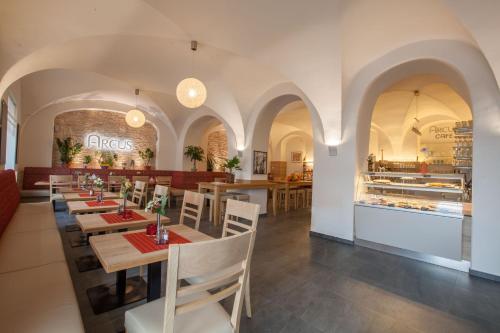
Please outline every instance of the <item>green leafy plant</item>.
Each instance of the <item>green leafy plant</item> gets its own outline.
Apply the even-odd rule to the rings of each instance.
[[[240,164],[241,162],[238,156],[234,156],[234,157],[230,159],[226,159],[225,163],[222,166],[223,168],[228,169],[230,174],[234,174],[234,170],[241,170]]]
[[[207,171],[213,171],[214,169],[215,163],[215,159],[213,155],[214,154],[208,153],[206,158],[207,164]]]
[[[86,166],[87,165],[91,163],[93,158],[91,158],[93,157],[89,155],[85,155],[83,158],[83,162]]]
[[[76,155],[81,152],[83,146],[81,143],[77,143],[73,144],[72,141],[71,137],[68,137],[62,140],[60,138],[56,138],[56,141],[60,155],[60,160],[64,166],[70,164]]]
[[[149,167],[151,161],[153,157],[154,159],[154,152],[149,148],[147,148],[143,151],[138,151],[139,155],[144,162],[146,167]]]
[[[190,145],[186,147],[185,146],[184,155],[190,159],[193,163],[192,171],[197,171],[196,164],[197,161],[201,162],[204,158],[204,150],[199,146]]]
[[[110,151],[99,151],[101,152],[96,152],[96,156],[98,156],[98,161],[102,168],[103,167],[113,167],[114,163],[118,159],[118,155],[117,154]]]

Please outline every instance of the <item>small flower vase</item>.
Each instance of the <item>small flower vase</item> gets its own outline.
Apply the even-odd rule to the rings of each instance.
[[[123,199],[123,217],[127,216],[126,215],[126,210],[127,212],[126,208],[127,200],[127,195],[125,192]]]
[[[89,196],[92,196],[90,197],[94,196],[94,189],[92,188],[90,188],[89,192]]]
[[[156,233],[156,243],[158,244],[162,244],[161,224],[161,216],[157,211]]]

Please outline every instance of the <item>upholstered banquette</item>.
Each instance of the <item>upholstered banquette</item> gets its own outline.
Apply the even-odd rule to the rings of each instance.
[[[12,170],[0,171],[0,332],[35,332],[40,333],[47,332],[83,332],[84,330],[76,297],[65,258],[61,240],[50,202],[38,203],[20,203],[20,193]]]

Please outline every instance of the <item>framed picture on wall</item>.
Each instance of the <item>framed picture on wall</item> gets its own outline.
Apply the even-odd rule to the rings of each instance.
[[[291,152],[291,162],[302,162],[302,152],[300,151],[294,151],[296,152]]]
[[[253,154],[253,174],[267,174],[267,152],[259,151],[254,151]]]

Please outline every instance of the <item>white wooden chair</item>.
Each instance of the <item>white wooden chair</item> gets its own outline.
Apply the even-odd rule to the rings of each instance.
[[[154,190],[153,195],[153,199],[156,198],[160,198],[163,196],[167,196],[168,199],[169,193],[169,187],[156,184]]]
[[[252,203],[228,199],[226,209],[222,234],[222,238],[241,234],[248,231],[256,231],[257,227],[260,210],[260,205]],[[247,317],[251,319],[252,313],[251,309],[250,288],[250,276],[248,276],[248,281],[245,288],[245,306]],[[191,284],[198,284],[208,279],[210,277],[196,277],[185,280]]]
[[[156,179],[156,184],[158,185],[162,185],[170,187],[171,185],[172,180],[172,176],[157,176]]]
[[[183,203],[182,204],[180,217],[179,224],[184,224],[185,217],[191,219],[195,221],[195,229],[198,230],[199,228],[201,218],[203,209],[204,198],[204,194],[196,192],[186,190],[184,193]]]
[[[83,185],[85,185],[85,180],[86,176],[84,175],[79,175],[77,178],[77,187],[79,187],[79,188]]]
[[[253,203],[245,202],[236,200],[228,199],[226,205],[226,209],[223,228],[222,237],[226,237],[240,234],[249,230],[256,231],[260,212],[260,205]],[[251,319],[252,313],[251,309],[250,290],[250,276],[249,274],[245,292],[245,306],[247,317]]]
[[[133,189],[131,201],[138,204],[139,207],[141,207],[144,197],[145,199],[147,187],[146,182],[137,180],[139,181],[135,181],[134,190]]]
[[[51,202],[52,202],[54,209],[55,207],[55,200],[61,200],[63,199],[63,195],[57,192],[61,189],[71,189],[72,185],[73,178],[72,175],[50,175],[49,178],[49,189],[50,193],[49,196]]]
[[[115,190],[116,190],[120,191],[121,187],[122,180],[126,177],[124,176],[117,176],[112,175],[108,176],[108,192],[112,192]]]
[[[209,241],[184,244],[173,244],[169,247],[168,266],[166,289],[167,296],[126,311],[125,316],[125,330],[129,333],[231,333],[238,332],[239,328],[245,288],[248,275],[248,270],[253,250],[255,231],[250,231],[230,237]],[[211,277],[201,283],[181,287],[180,280],[194,278],[199,276]],[[232,310],[230,316],[218,302],[235,294]],[[209,290],[217,290],[211,294]]]
[[[156,179],[156,185],[161,185],[167,187],[168,187],[168,195],[170,195],[170,190],[172,178],[172,176],[157,176]],[[170,209],[171,205],[171,198],[169,198],[168,202],[168,206]]]

